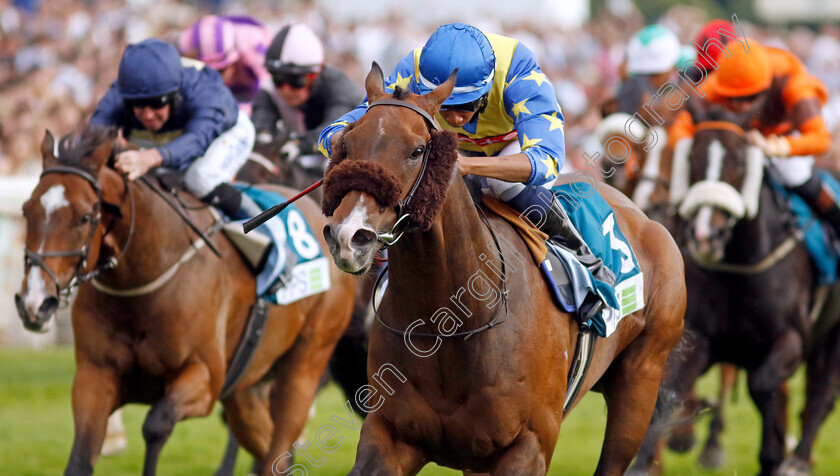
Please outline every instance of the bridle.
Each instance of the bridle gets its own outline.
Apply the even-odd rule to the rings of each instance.
[[[85,241],[80,249],[73,250],[51,251],[40,253],[24,248],[24,275],[34,266],[39,266],[49,275],[56,287],[56,295],[66,301],[74,288],[97,277],[101,274],[116,267],[119,259],[130,245],[133,236],[135,225],[134,199],[126,177],[122,176],[129,199],[131,208],[131,222],[126,242],[119,255],[110,257],[105,263],[99,265],[89,272],[83,273],[88,263],[92,240],[100,223],[102,215],[102,209],[121,218],[120,207],[105,200],[98,179],[91,174],[79,168],[66,166],[54,166],[43,170],[40,179],[49,174],[69,174],[81,177],[91,185],[99,200],[93,205],[90,227]],[[71,258],[81,258],[75,269],[73,276],[65,287],[61,286],[57,274],[47,264],[45,260],[52,257]],[[110,225],[103,234],[103,239],[111,230]]]
[[[405,212],[406,207],[409,205],[425,173],[431,148],[431,139],[426,143],[421,163],[421,169],[407,195],[395,205],[395,211],[398,218],[392,227],[388,232],[377,234],[377,240],[386,248],[396,244],[403,235],[409,222],[410,218],[409,214]],[[418,106],[412,103],[402,100],[390,98],[385,98],[369,104],[368,109],[377,106],[395,106],[407,108],[415,112],[424,118],[432,131],[439,131],[440,127],[436,120],[429,113]]]
[[[468,337],[492,328],[504,322],[509,310],[506,267],[504,257],[496,235],[480,205],[477,209],[482,220],[488,229],[492,237],[501,258],[501,267],[504,278],[502,280],[503,291],[504,315],[502,317],[501,308],[495,312],[492,319],[485,325],[477,329],[447,334],[421,333],[412,332],[411,335],[418,337]],[[431,143],[431,139],[426,145],[422,159],[421,169],[406,197],[395,205],[397,220],[389,232],[377,234],[377,238],[386,248],[396,243],[403,235],[409,219],[409,214],[405,212],[425,173],[427,166]],[[390,98],[372,102],[367,108],[383,105],[395,106],[408,108],[422,116],[427,121],[431,130],[439,131],[440,127],[436,120],[427,112],[415,104],[401,100]],[[380,273],[375,282],[371,300],[372,307],[376,318],[384,328],[396,334],[406,336],[408,330],[400,330],[392,327],[385,323],[380,316],[375,301],[376,290],[386,273],[387,268]]]

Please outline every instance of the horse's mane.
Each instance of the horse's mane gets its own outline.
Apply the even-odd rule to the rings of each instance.
[[[58,152],[58,162],[63,165],[78,167],[92,173],[98,172],[92,169],[92,164],[84,159],[90,156],[101,145],[107,141],[113,140],[116,136],[117,129],[113,127],[87,124],[81,131],[77,130],[64,135],[59,141]],[[115,151],[112,147],[110,163]]]

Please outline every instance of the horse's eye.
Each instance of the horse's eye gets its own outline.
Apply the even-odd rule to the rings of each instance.
[[[85,225],[89,223],[90,223],[93,214],[89,213],[80,217],[79,221],[79,225]]]
[[[423,146],[419,146],[413,150],[410,156],[411,159],[418,159],[422,157],[425,150]]]

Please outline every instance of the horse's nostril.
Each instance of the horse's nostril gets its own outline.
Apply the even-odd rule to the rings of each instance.
[[[328,244],[335,243],[335,237],[333,233],[332,229],[330,225],[326,225],[323,229],[323,233],[324,237]]]
[[[376,234],[370,230],[360,229],[355,232],[352,239],[352,243],[354,246],[363,247],[370,245],[376,238]]]
[[[57,309],[59,302],[57,298],[51,296],[44,299],[44,300],[39,308],[39,314],[44,317],[51,316]]]
[[[23,298],[19,293],[16,293],[14,297],[17,310],[19,315],[22,319],[26,319],[28,314],[26,310]]]

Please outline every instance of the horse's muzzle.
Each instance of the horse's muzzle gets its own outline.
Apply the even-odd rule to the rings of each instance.
[[[346,225],[325,225],[323,232],[330,252],[337,267],[343,271],[355,274],[359,274],[367,270],[378,247],[377,234],[372,230],[362,227],[355,229],[342,230]]]
[[[16,308],[25,328],[34,332],[41,332],[45,331],[44,327],[48,323],[55,313],[59,305],[59,301],[57,297],[51,296],[46,297],[35,312],[30,312],[26,307],[23,297],[19,293],[15,293],[15,302]]]

